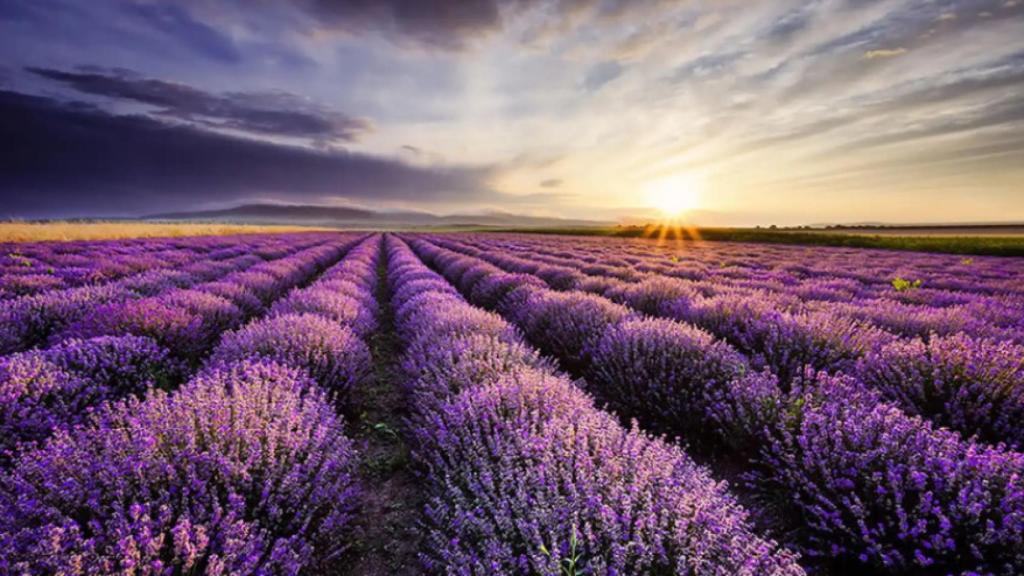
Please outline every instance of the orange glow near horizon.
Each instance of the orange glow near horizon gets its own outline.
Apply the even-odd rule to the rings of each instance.
[[[694,225],[679,218],[667,218],[656,225],[648,226],[643,235],[644,238],[656,238],[658,245],[667,245],[671,242],[676,248],[682,248],[687,241],[701,241],[701,237],[698,228]]]

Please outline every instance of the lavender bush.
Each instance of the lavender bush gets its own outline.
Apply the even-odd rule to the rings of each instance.
[[[330,320],[314,314],[285,314],[252,323],[238,330],[225,334],[210,358],[211,363],[228,363],[250,358],[262,358],[305,370],[321,385],[336,395],[343,396],[353,389],[370,371],[372,362],[368,348],[351,330]]]
[[[72,340],[49,350],[18,353],[0,359],[0,458],[9,459],[15,447],[44,439],[56,430],[85,422],[91,410],[109,401],[133,395],[140,395],[150,388],[166,386],[181,378],[181,368],[166,351],[149,338],[129,337],[102,337],[89,340]]]
[[[353,496],[351,442],[343,435],[342,424],[324,397],[302,372],[260,360],[207,371],[175,394],[153,393],[144,400],[115,404],[97,416],[94,426],[59,433],[42,449],[22,455],[10,472],[0,478],[0,543],[5,551],[0,561],[0,572],[72,574],[122,573],[291,574],[314,570],[343,551]]]
[[[975,338],[960,333],[951,336],[931,338],[927,343],[918,339],[892,343],[863,359],[859,364],[858,373],[861,379],[908,412],[929,418],[935,423],[993,443],[1005,442],[1016,449],[1024,448],[1024,347],[1008,343]]]

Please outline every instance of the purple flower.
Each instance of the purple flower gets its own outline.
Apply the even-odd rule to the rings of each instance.
[[[635,431],[624,430],[613,417],[596,409],[589,397],[521,342],[516,333],[495,316],[483,313],[440,286],[434,291],[422,291],[403,303],[395,319],[407,345],[401,363],[413,405],[414,456],[426,471],[430,497],[427,512],[428,541],[423,558],[429,571],[442,573],[559,573],[567,555],[578,555],[578,567],[588,573],[623,574],[658,573],[761,574],[803,574],[792,555],[751,533],[745,514],[731,497],[678,449]],[[422,282],[423,266],[400,240],[388,237],[389,281],[398,292],[406,281]],[[519,303],[530,301],[526,293]]]

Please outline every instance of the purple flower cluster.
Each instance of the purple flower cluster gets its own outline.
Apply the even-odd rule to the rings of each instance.
[[[232,362],[251,357],[270,359],[282,364],[303,369],[334,396],[342,400],[372,371],[372,361],[369,349],[362,339],[376,330],[376,306],[374,297],[380,248],[380,237],[372,236],[358,242],[337,264],[330,268],[314,283],[308,287],[294,290],[273,306],[269,317],[225,334],[211,357],[213,363]]]
[[[221,280],[197,285],[192,289],[172,289],[153,296],[100,306],[92,309],[82,318],[50,338],[52,342],[60,342],[69,338],[87,338],[103,335],[140,335],[154,339],[178,357],[195,363],[215,344],[223,332],[241,325],[246,317],[245,308],[257,313],[263,309],[262,303],[276,298],[289,288],[313,276],[344,253],[347,244],[327,243],[314,246],[276,260],[263,262],[244,271],[229,274]],[[225,284],[235,288],[226,289]]]
[[[336,265],[326,271],[313,285],[290,293],[271,308],[271,315],[295,314],[315,314],[348,327],[360,338],[366,338],[378,329],[375,291],[380,250],[380,240],[376,237],[370,237],[357,245]]]
[[[140,395],[150,388],[165,386],[181,378],[181,369],[162,348],[148,338],[127,336],[123,337],[104,337],[87,340],[72,340],[47,350],[18,353],[0,358],[0,458],[7,460],[15,447],[46,438],[56,429],[81,423],[87,420],[90,411],[108,401],[131,395]]]
[[[184,267],[197,261],[214,262],[242,254],[253,240],[228,236],[209,236],[166,240],[132,240],[89,242],[43,242],[0,245],[0,300],[57,289],[108,282],[140,273],[149,273]],[[263,241],[279,242],[279,238],[263,237]]]
[[[691,449],[733,484],[756,519],[800,553],[811,572],[1010,576],[1024,573],[1024,267],[1021,260],[729,243],[655,244],[649,241],[508,234],[394,235],[305,234],[0,245],[0,574],[297,574],[335,571],[351,538],[356,453],[337,412],[375,366],[366,340],[391,324],[402,345],[398,384],[409,405],[406,436],[425,491],[423,570],[448,574],[803,574],[794,553],[761,536],[728,488],[684,452]],[[380,293],[389,294],[391,313],[380,314]]]
[[[751,533],[744,512],[727,492],[679,450],[634,430],[623,429],[611,416],[596,409],[592,400],[523,345],[514,331],[495,316],[475,309],[443,286],[398,238],[388,237],[388,276],[396,295],[394,302],[399,330],[408,344],[402,362],[412,399],[416,458],[426,471],[430,494],[427,512],[428,543],[425,558],[429,571],[441,573],[560,573],[572,557],[578,573],[627,574],[654,573],[699,574],[802,574],[791,555]]]
[[[1024,448],[1024,347],[1010,343],[976,338],[961,334],[943,337],[934,336],[927,342],[918,339],[894,342],[864,358],[858,366],[858,374],[861,380],[910,413],[924,416],[939,424],[992,443],[1004,442],[1016,449]]]
[[[713,406],[722,401],[730,382],[745,375],[748,369],[747,360],[724,342],[716,341],[706,332],[662,319],[643,319],[619,323],[602,332],[591,353],[593,360],[586,372],[586,380],[591,390],[623,416],[643,418],[644,423],[661,432],[676,434],[689,441],[705,436],[710,432],[705,423],[693,415],[709,412]]]
[[[235,362],[248,358],[264,358],[285,365],[303,369],[321,385],[339,395],[347,394],[368,372],[371,366],[371,360],[368,348],[352,330],[329,319],[315,314],[286,314],[272,317],[249,324],[235,331],[226,333],[209,360],[214,364]]]
[[[746,295],[722,295],[709,298],[699,298],[692,300],[677,300],[670,307],[668,316],[704,329],[727,341],[749,356],[753,365],[758,368],[769,368],[785,382],[799,375],[805,366],[836,371],[850,371],[862,355],[896,339],[892,335],[868,324],[847,317],[821,312],[803,312],[793,313],[780,310],[772,301]]]
[[[209,369],[172,395],[156,391],[144,399],[115,404],[98,414],[91,426],[59,433],[41,449],[23,454],[0,482],[0,574],[198,573],[211,574],[294,574],[315,569],[344,549],[354,493],[352,478],[353,448],[325,395],[302,372],[263,360]]]
[[[16,353],[0,358],[0,452],[6,461],[16,448],[24,449],[34,442],[49,436],[56,430],[87,422],[90,411],[110,401],[127,396],[137,396],[154,387],[169,387],[183,379],[187,368],[180,360],[193,362],[216,342],[223,330],[241,323],[243,315],[231,301],[201,289],[205,284],[191,290],[173,289],[158,296],[132,299],[120,304],[100,306],[53,338],[56,344],[48,349]],[[302,280],[292,270],[310,274],[345,250],[346,245],[318,243],[283,260],[295,263],[285,268],[279,277],[291,281]],[[250,292],[243,290],[229,293],[244,299]],[[87,287],[75,290],[80,294],[102,289]],[[243,260],[250,263],[255,256],[246,256]]]
[[[713,287],[809,307],[824,307],[870,321],[885,329],[902,334],[926,336],[930,332],[946,334],[964,330],[980,335],[1021,342],[1024,337],[1020,324],[1024,291],[1019,288],[1019,278],[1024,272],[1019,260],[1004,258],[976,258],[863,250],[830,249],[746,244],[688,243],[683,246],[662,246],[643,241],[575,238],[568,242],[552,237],[504,236],[430,237],[441,246],[489,261],[508,271],[545,275],[548,269],[572,268],[593,278],[622,280],[631,283],[650,278],[677,278],[697,282],[702,290]],[[922,279],[923,287],[901,291],[893,290],[892,280],[896,278]],[[557,289],[582,289],[593,282],[583,279],[570,286],[549,284]]]
[[[52,338],[56,343],[71,338],[90,338],[102,335],[137,335],[151,338],[183,358],[195,359],[212,345],[223,330],[239,324],[243,317],[242,312],[226,299],[212,294],[195,290],[173,292],[156,297],[146,298],[96,308],[87,316]]]
[[[955,433],[933,429],[928,422],[908,416],[850,378],[810,374],[798,391],[786,397],[751,393],[762,415],[771,414],[759,430],[763,438],[752,480],[762,488],[785,496],[785,501],[801,518],[809,549],[838,563],[854,560],[893,573],[1020,574],[1024,569],[1024,455],[965,441]]]

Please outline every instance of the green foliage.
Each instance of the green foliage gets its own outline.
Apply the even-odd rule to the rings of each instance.
[[[580,560],[582,555],[578,550],[578,541],[576,527],[573,523],[570,539],[570,545],[567,557],[560,560],[560,576],[583,576],[585,572],[580,565]],[[544,544],[541,544],[540,551],[551,559],[552,554]]]
[[[919,288],[922,284],[922,280],[918,279],[911,281],[900,277],[896,277],[891,282],[892,286],[897,292],[901,292]]]
[[[700,239],[708,241],[732,241],[860,248],[868,248],[974,255],[1012,256],[1024,256],[1024,236],[978,236],[876,235],[843,233],[839,231],[801,231],[742,228],[700,228],[695,231]],[[623,227],[493,229],[485,231],[588,236],[643,237],[655,239],[659,236],[643,226],[621,226]]]
[[[373,430],[379,434],[383,436],[388,438],[397,440],[399,438],[397,433],[388,423],[384,422],[378,422],[372,426]]]

